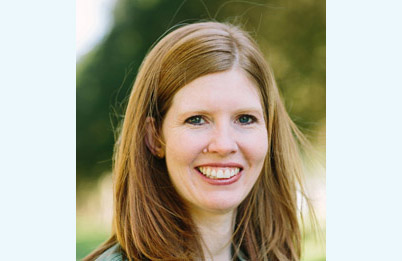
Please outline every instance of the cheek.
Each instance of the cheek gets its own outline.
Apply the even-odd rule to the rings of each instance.
[[[264,130],[260,130],[252,135],[248,135],[246,139],[242,139],[241,144],[242,149],[243,147],[243,152],[251,165],[257,165],[261,164],[262,165],[264,161],[268,151],[268,141],[267,132]]]
[[[166,158],[167,164],[169,169],[173,170],[180,167],[181,168],[188,166],[190,166],[202,151],[202,150],[205,145],[205,139],[202,138],[202,135],[198,135],[184,131],[180,131],[175,133],[172,133],[166,137]]]
[[[168,174],[178,194],[185,200],[190,200],[194,195],[194,184],[192,181],[192,169],[194,166],[196,160],[202,153],[203,141],[200,137],[192,135],[183,131],[179,133],[172,134],[166,137],[166,163],[168,171]]]
[[[248,139],[242,146],[243,150],[243,154],[250,167],[249,172],[249,178],[245,180],[248,192],[252,189],[261,173],[267,153],[268,149],[268,139],[265,133],[260,135],[256,135]]]
[[[203,142],[203,140],[202,135],[197,135],[189,132],[183,131],[178,131],[177,133],[173,133],[166,138],[166,150],[171,149],[169,150],[185,153],[193,152],[198,150],[198,148],[202,146]]]

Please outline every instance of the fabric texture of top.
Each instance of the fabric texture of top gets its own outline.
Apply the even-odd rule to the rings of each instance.
[[[126,259],[123,259],[123,255],[121,253],[120,245],[118,244],[116,244],[110,248],[100,255],[96,260],[97,261],[126,261]]]

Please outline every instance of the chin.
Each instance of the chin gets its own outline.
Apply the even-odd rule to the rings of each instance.
[[[226,213],[234,210],[239,206],[241,202],[240,201],[226,200],[215,200],[217,201],[209,202],[205,202],[204,206],[201,208],[214,212]]]

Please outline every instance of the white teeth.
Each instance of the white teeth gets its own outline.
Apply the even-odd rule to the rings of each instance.
[[[230,176],[230,170],[228,169],[226,169],[224,173],[224,177],[223,175],[224,178],[229,178]]]
[[[216,178],[216,170],[214,169],[212,169],[210,176],[211,174],[211,176]]]
[[[217,177],[219,178],[223,178],[223,173],[222,169],[219,169],[217,173]]]
[[[221,179],[228,178],[232,177],[240,172],[240,168],[235,167],[233,168],[227,168],[207,167],[199,167],[198,169],[201,173],[210,178],[215,179]]]

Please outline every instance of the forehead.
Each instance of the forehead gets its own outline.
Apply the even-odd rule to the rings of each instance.
[[[206,109],[216,111],[233,109],[234,110],[248,109],[261,110],[262,112],[261,97],[257,85],[247,77],[246,73],[239,69],[232,69],[232,70],[205,75],[196,79],[179,90],[174,96],[171,109],[176,110],[202,110]]]

